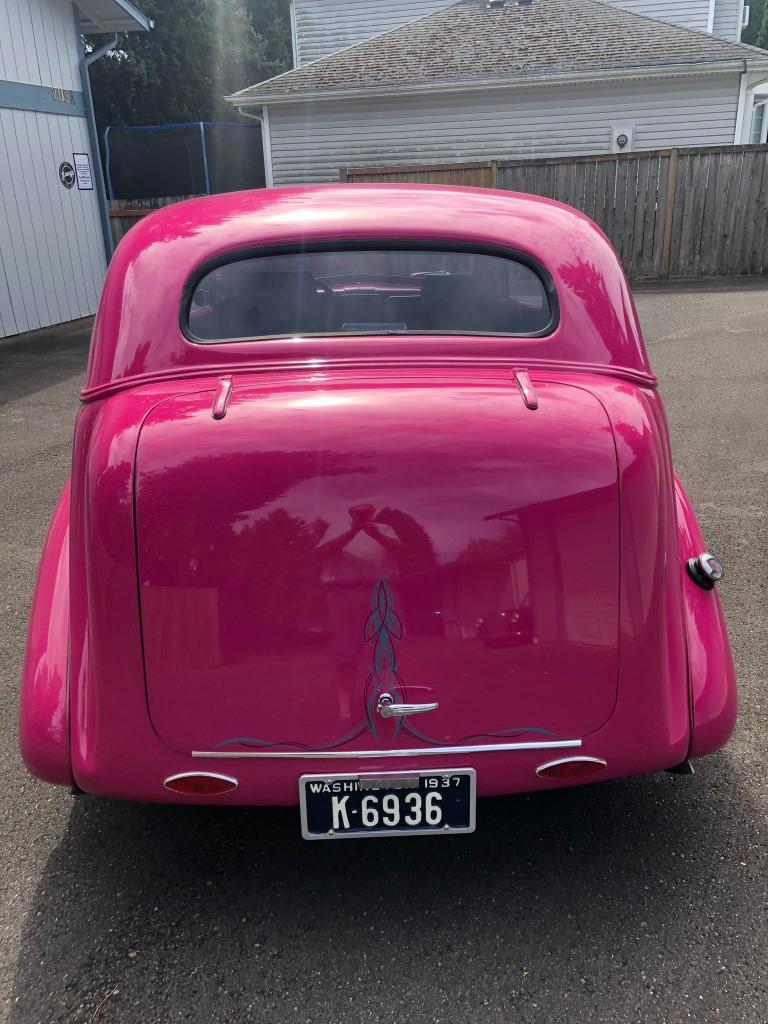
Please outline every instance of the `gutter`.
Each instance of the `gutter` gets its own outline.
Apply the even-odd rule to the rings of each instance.
[[[155,21],[146,15],[129,0],[113,0],[116,6],[121,9],[125,17],[116,16],[99,18],[93,13],[84,12],[85,17],[81,31],[90,35],[116,32],[143,31],[149,31],[154,28]],[[79,0],[73,0],[75,4]],[[84,4],[82,6],[93,6]]]
[[[399,85],[388,85],[280,93],[256,93],[246,96],[241,92],[223,98],[243,112],[243,107],[277,103],[331,102],[338,99],[445,92],[462,92],[504,88],[525,88],[544,85],[601,83],[608,81],[681,77],[730,73],[742,74],[753,69],[768,71],[768,57],[762,60],[740,59],[717,62],[704,62],[594,71],[587,74],[578,72],[538,73],[523,76],[503,77],[498,76],[473,81],[415,82]]]
[[[79,61],[79,67],[93,167],[92,172],[96,186],[96,192],[106,260],[109,264],[113,253],[113,246],[111,228],[94,111],[89,71],[90,67],[118,44],[118,37],[115,33],[104,44],[89,55],[83,53]],[[84,46],[81,39],[82,33],[79,14],[75,8],[75,25],[80,47]]]
[[[117,0],[119,6],[123,9],[133,22],[137,23],[140,30],[149,31],[153,29],[155,24],[154,20],[146,15],[129,0]],[[135,29],[131,27],[131,32]]]

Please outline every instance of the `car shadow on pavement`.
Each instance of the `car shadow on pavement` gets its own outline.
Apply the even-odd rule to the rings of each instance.
[[[227,1021],[460,1021],[561,1019],[546,1002],[556,988],[571,1021],[632,1019],[634,979],[664,951],[681,950],[685,961],[692,929],[706,928],[714,905],[723,930],[748,896],[728,847],[735,807],[749,804],[725,754],[708,760],[692,779],[661,774],[570,790],[480,801],[477,833],[468,837],[305,843],[299,836],[298,809],[162,807],[76,798],[59,844],[52,852],[24,925],[10,1020],[16,1024],[62,1021]],[[699,980],[712,1005],[717,1005],[719,981],[714,971]],[[666,1008],[672,1020],[688,968],[681,962],[680,993],[668,992]]]

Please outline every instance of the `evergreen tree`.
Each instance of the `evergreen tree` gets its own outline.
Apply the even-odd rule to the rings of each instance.
[[[742,33],[742,42],[768,49],[768,3],[764,0],[749,0],[750,14],[749,23]]]
[[[91,73],[95,109],[100,137],[106,125],[138,125],[237,119],[236,111],[222,97],[291,68],[291,40],[287,0],[141,0],[141,9],[156,22],[153,31],[125,34],[117,48],[92,66]],[[86,41],[86,46],[100,46],[100,36]]]
[[[763,0],[759,0],[762,7],[762,13],[755,43],[757,46],[768,49],[768,4]]]

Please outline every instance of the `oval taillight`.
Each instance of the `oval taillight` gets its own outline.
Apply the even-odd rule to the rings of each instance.
[[[548,762],[538,767],[535,773],[542,778],[556,780],[570,780],[584,778],[597,774],[608,765],[603,759],[588,757],[575,757]]]
[[[183,773],[165,778],[164,786],[171,791],[180,795],[197,796],[213,796],[222,795],[232,791],[238,787],[238,781],[234,778],[216,773]]]

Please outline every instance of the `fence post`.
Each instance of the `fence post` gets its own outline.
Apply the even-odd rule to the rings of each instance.
[[[679,156],[679,149],[670,150],[667,187],[665,202],[665,213],[661,257],[661,277],[669,277],[673,219],[676,191]]]
[[[499,187],[498,182],[498,160],[490,160],[490,187],[495,189]]]
[[[201,148],[206,192],[207,196],[211,194],[211,190],[205,133],[205,129],[204,122],[200,121],[199,125]]]

